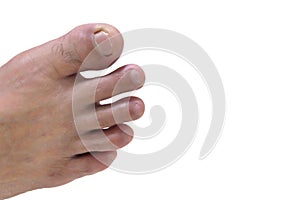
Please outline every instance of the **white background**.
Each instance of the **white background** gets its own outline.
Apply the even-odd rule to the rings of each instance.
[[[300,8],[299,1],[285,0],[254,0],[248,1],[240,0],[180,1],[115,1],[111,0],[101,1],[60,1],[56,0],[46,1],[11,1],[1,1],[0,6],[1,36],[0,41],[0,63],[3,64],[13,56],[22,51],[60,36],[77,25],[93,22],[106,22],[118,27],[121,32],[149,27],[170,29],[186,35],[201,45],[214,61],[223,80],[227,99],[227,115],[222,137],[213,152],[203,161],[198,160],[199,151],[209,123],[210,114],[207,93],[203,93],[200,112],[203,122],[199,134],[191,148],[182,159],[170,167],[157,173],[144,175],[128,175],[109,170],[89,177],[83,178],[61,187],[30,192],[14,198],[15,200],[68,199],[215,199],[299,199],[300,164],[299,160],[300,148],[299,126],[300,112],[299,78],[300,56]],[[157,99],[154,92],[141,92],[141,97],[145,96],[145,102],[151,105],[151,99]],[[161,97],[164,102],[168,95]],[[134,140],[133,146],[139,142]],[[140,147],[133,149],[137,152]]]

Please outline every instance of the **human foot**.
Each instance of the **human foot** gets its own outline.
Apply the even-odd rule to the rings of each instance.
[[[51,187],[62,185],[80,177],[96,173],[108,167],[116,157],[116,149],[124,146],[131,141],[133,133],[130,127],[121,123],[139,118],[144,113],[144,105],[141,99],[133,97],[121,100],[110,105],[101,105],[97,102],[115,95],[140,88],[144,82],[144,73],[137,65],[127,65],[104,77],[91,79],[80,82],[79,86],[84,96],[84,91],[88,91],[93,84],[97,84],[94,102],[90,102],[90,106],[95,107],[101,130],[86,126],[86,131],[79,136],[76,130],[72,110],[72,95],[75,78],[84,59],[99,42],[106,41],[110,42],[102,54],[90,63],[87,68],[82,70],[107,68],[120,56],[123,46],[123,40],[118,31],[113,27],[106,24],[88,24],[76,28],[67,34],[55,40],[17,55],[0,69],[0,193],[0,198],[8,198],[24,192],[40,188]],[[92,113],[83,112],[81,118],[87,120],[91,117]],[[117,122],[114,117],[115,113],[119,116]],[[105,134],[109,141],[102,134],[102,127]],[[109,34],[103,34],[103,30]],[[132,80],[132,74],[136,77]]]

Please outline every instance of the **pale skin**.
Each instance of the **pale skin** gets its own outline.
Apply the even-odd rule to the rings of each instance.
[[[82,94],[90,89],[90,85],[96,81],[97,85],[94,102],[90,102],[91,106],[95,106],[96,114],[100,127],[96,129],[87,125],[85,133],[81,133],[80,137],[75,126],[72,111],[72,95],[75,78],[79,71],[93,69],[104,69],[110,66],[121,54],[123,46],[123,41],[118,30],[108,24],[88,24],[77,27],[65,35],[59,38],[19,54],[0,68],[0,195],[0,199],[8,198],[35,189],[59,186],[65,184],[81,177],[99,172],[107,168],[117,156],[117,149],[126,145],[133,139],[133,132],[131,128],[123,123],[137,119],[142,116],[144,109],[144,104],[142,100],[135,97],[131,97],[106,105],[99,104],[100,101],[125,92],[138,89],[143,86],[145,78],[144,71],[138,66],[132,64],[121,67],[117,70],[103,77],[85,80],[81,83]],[[112,46],[109,56],[99,57],[97,65],[93,63],[86,69],[79,69],[86,57],[95,47],[95,39],[102,41],[94,35],[104,29],[108,38],[115,37],[116,39],[111,40]],[[81,117],[86,120],[90,117],[88,112],[83,112]],[[110,139],[104,140],[103,133]],[[122,82],[121,86],[116,88],[116,84]],[[118,118],[117,122],[114,116],[117,112]],[[129,74],[134,74],[134,78]]]

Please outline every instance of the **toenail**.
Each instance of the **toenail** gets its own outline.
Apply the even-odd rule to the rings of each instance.
[[[133,113],[132,113],[134,118],[138,118],[139,117],[143,114],[143,109],[141,103],[137,101],[136,101],[132,104],[134,104],[133,107]]]
[[[135,85],[141,85],[143,81],[141,76],[138,72],[137,70],[131,70],[130,73],[130,77],[132,81]]]
[[[101,54],[102,55],[107,57],[112,55],[112,43],[109,37],[109,34],[103,29],[99,29],[99,31],[95,32],[94,35],[94,40],[95,46],[97,49]]]

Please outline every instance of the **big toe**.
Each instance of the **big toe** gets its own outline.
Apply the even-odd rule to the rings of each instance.
[[[72,75],[78,73],[79,71],[103,69],[109,67],[121,55],[123,48],[123,39],[119,31],[113,26],[106,24],[85,24],[77,27],[65,35],[59,38],[24,52],[20,54],[11,60],[12,66],[19,66],[20,60],[32,71],[42,71],[43,73],[55,78],[60,78]],[[35,66],[34,70],[29,68]]]

